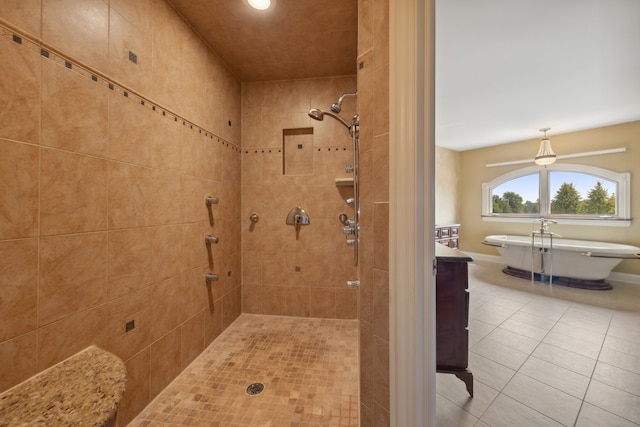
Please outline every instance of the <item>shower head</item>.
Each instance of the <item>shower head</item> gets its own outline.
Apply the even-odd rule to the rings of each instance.
[[[311,108],[313,109],[309,110],[308,115],[312,118],[319,121],[323,121],[324,115],[323,111],[319,109],[315,108]]]
[[[341,96],[340,97],[337,102],[332,104],[331,106],[331,110],[335,113],[340,113],[341,109],[342,103],[345,97],[350,96],[357,96],[357,91],[353,93],[346,93]]]
[[[319,121],[323,121],[324,115],[327,115],[337,120],[350,130],[352,126],[346,122],[343,118],[336,114],[330,111],[326,111],[316,108],[312,108],[314,109],[309,110],[308,114],[311,118]]]

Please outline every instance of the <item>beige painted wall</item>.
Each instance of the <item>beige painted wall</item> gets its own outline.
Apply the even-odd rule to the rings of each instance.
[[[460,153],[456,151],[440,147],[436,147],[435,156],[435,166],[436,170],[435,181],[435,221],[436,225],[443,225],[459,223],[458,205],[458,199],[459,183],[461,182],[460,157]],[[465,229],[461,228],[460,232],[464,234]]]
[[[86,0],[34,1],[4,0],[0,3],[0,21],[15,30],[0,29],[0,180],[0,390],[6,389],[94,343],[124,359],[129,377],[126,394],[119,407],[118,425],[125,425],[240,314],[240,84],[215,55],[211,53],[164,0],[119,1]],[[207,287],[203,276],[208,269],[220,274],[220,281]],[[220,237],[220,243],[208,250],[203,241],[206,232]],[[209,212],[203,199],[207,192],[221,199]],[[137,66],[129,61],[129,49],[139,57]],[[133,320],[136,328],[125,333],[125,323]],[[41,54],[40,38],[50,56]]]
[[[640,169],[640,149],[637,144],[640,133],[640,121],[559,135],[550,134],[553,150],[559,155],[626,147],[627,152],[598,156],[561,160],[557,163],[574,163],[594,166],[618,172],[631,172],[631,217],[635,219],[630,227],[611,227],[564,225],[554,225],[552,230],[567,238],[612,242],[640,246],[640,221],[637,217],[640,213]],[[493,255],[497,255],[497,251],[493,248],[480,244],[484,236],[492,234],[529,234],[532,224],[514,223],[483,222],[481,218],[481,184],[508,172],[528,165],[520,165],[486,168],[485,164],[525,159],[529,153],[532,159],[538,151],[539,139],[535,139],[479,149],[460,152],[460,188],[458,204],[464,238],[459,241],[462,250]],[[622,261],[614,271],[633,274],[640,274],[640,261]]]

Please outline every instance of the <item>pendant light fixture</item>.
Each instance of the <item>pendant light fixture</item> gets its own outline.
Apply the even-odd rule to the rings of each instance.
[[[543,128],[539,130],[545,134],[541,140],[541,141],[539,150],[534,160],[536,164],[545,166],[552,164],[556,161],[556,155],[553,151],[551,147],[550,141],[546,134],[546,132],[550,130],[550,128]]]

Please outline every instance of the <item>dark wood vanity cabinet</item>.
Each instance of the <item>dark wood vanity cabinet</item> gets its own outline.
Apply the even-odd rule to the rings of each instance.
[[[436,372],[453,373],[464,382],[470,395],[473,396],[473,375],[468,369],[468,314],[469,304],[468,281],[468,262],[474,261],[471,257],[443,245],[436,245],[436,260],[437,266],[436,277]]]
[[[458,249],[459,247],[459,234],[460,224],[453,224],[449,225],[435,225],[435,241],[440,244],[451,248]]]

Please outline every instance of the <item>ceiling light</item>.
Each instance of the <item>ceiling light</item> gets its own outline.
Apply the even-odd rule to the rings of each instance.
[[[544,133],[544,137],[541,140],[540,147],[538,152],[534,160],[536,164],[545,166],[552,164],[556,161],[556,155],[552,150],[549,138],[546,136],[546,132],[550,130],[550,128],[544,128],[539,130]]]
[[[261,10],[265,10],[269,8],[271,4],[271,0],[248,0],[249,5],[256,9]]]

